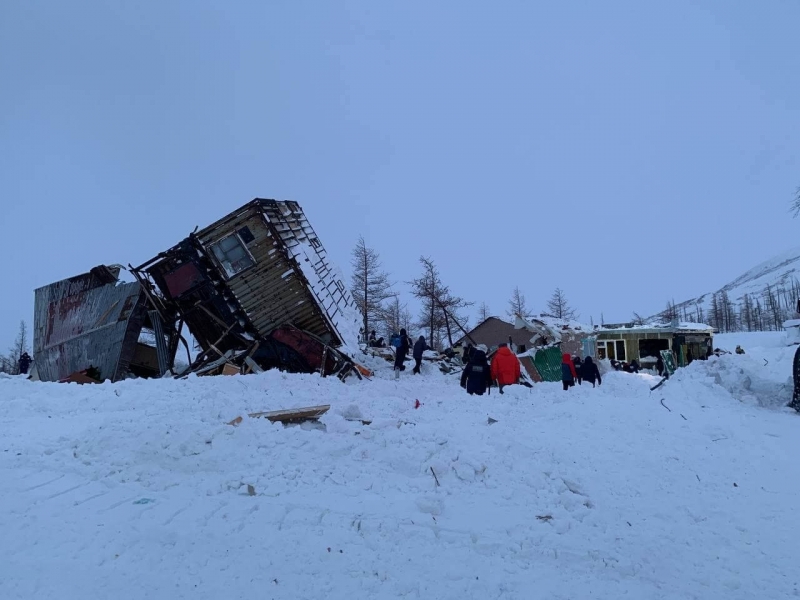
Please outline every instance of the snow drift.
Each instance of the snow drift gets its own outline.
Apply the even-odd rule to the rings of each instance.
[[[648,391],[655,379],[649,375],[607,374],[601,387],[580,386],[564,393],[558,383],[511,388],[503,395],[468,397],[458,386],[457,375],[446,376],[427,364],[421,377],[406,375],[396,384],[386,366],[372,382],[349,382],[270,371],[261,375],[118,383],[86,386],[32,383],[18,378],[0,379],[0,418],[5,432],[0,447],[0,595],[4,598],[499,598],[781,598],[798,594],[795,554],[800,525],[792,516],[800,486],[795,465],[800,447],[797,414],[787,409],[766,410],[756,402],[743,402],[715,380],[714,362],[693,364],[656,392]],[[318,404],[332,404],[319,426],[284,426],[246,417],[237,428],[224,423],[249,412]],[[748,346],[742,368],[751,375],[761,356]]]

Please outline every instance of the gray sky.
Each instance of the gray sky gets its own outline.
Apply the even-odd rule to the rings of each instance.
[[[254,197],[299,200],[334,260],[349,274],[349,252],[360,233],[377,249],[397,282],[417,275],[419,254],[433,256],[453,291],[503,314],[513,286],[519,285],[537,312],[556,285],[563,288],[584,319],[628,320],[633,309],[648,314],[662,309],[668,299],[682,300],[721,285],[757,263],[797,243],[800,222],[791,220],[786,208],[800,179],[800,65],[797,36],[800,6],[795,0],[704,2],[397,2],[45,2],[10,0],[0,3],[0,256],[0,349],[11,343],[19,319],[32,319],[33,288],[104,263],[140,263]]]

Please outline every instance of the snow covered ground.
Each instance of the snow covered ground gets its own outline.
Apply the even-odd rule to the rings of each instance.
[[[800,597],[800,572],[797,565],[800,415],[766,399],[788,379],[793,352],[775,334],[738,341],[719,336],[716,346],[741,343],[748,354],[694,363],[652,394],[653,377],[608,373],[599,389],[583,386],[563,393],[560,384],[541,384],[480,398],[465,395],[454,376],[444,376],[428,364],[416,379],[408,370],[398,384],[383,367],[373,381],[349,382],[270,372],[262,375],[78,386],[0,379],[0,598],[118,599],[355,598],[491,599],[578,598],[774,599]],[[247,412],[330,403],[322,428],[284,426],[246,417],[237,428],[224,423]]]

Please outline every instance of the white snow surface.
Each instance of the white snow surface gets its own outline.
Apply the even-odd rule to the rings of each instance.
[[[600,387],[578,386],[565,393],[558,383],[506,388],[506,394],[470,398],[458,385],[458,375],[443,376],[434,365],[424,364],[421,377],[406,371],[396,383],[388,363],[364,361],[377,370],[373,381],[349,381],[269,372],[259,375],[89,385],[33,383],[20,378],[0,378],[0,532],[0,598],[118,599],[355,598],[487,599],[574,598],[776,599],[800,596],[796,556],[800,522],[796,518],[800,415],[764,398],[787,382],[794,348],[783,345],[780,334],[716,336],[716,347],[742,345],[748,353],[693,363],[653,393],[654,376],[609,372]],[[237,428],[224,423],[249,412],[323,404],[332,404],[320,427],[275,424],[246,417]]]

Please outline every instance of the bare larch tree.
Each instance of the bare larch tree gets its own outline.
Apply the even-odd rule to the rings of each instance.
[[[482,302],[479,307],[478,311],[478,315],[480,322],[486,321],[491,315],[490,308],[486,302]]]
[[[547,304],[548,313],[554,318],[566,320],[578,318],[577,317],[576,311],[570,306],[564,293],[560,288],[556,288]]]
[[[364,337],[368,336],[371,330],[376,328],[376,324],[381,321],[385,312],[384,303],[394,296],[392,285],[386,272],[382,271],[379,255],[374,249],[367,247],[364,238],[360,237],[352,253],[351,264],[353,271],[351,289],[356,304],[363,316]]]
[[[420,261],[424,270],[421,276],[411,282],[412,294],[422,302],[420,325],[428,330],[428,341],[434,346],[441,343],[443,328],[446,333],[449,346],[453,346],[453,331],[460,331],[466,334],[467,321],[460,315],[460,311],[472,305],[472,303],[452,294],[448,286],[443,284],[439,271],[432,259],[421,256]]]
[[[516,286],[508,303],[509,306],[507,314],[513,322],[518,315],[526,319],[530,318],[532,315],[526,304],[526,298],[518,286]]]

